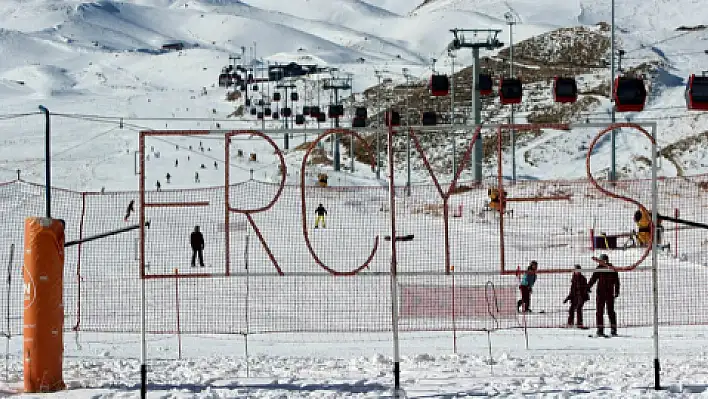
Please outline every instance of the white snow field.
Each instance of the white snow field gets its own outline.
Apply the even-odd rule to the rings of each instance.
[[[139,209],[123,222],[127,202],[138,199],[138,131],[154,129],[222,130],[281,129],[283,122],[231,115],[244,100],[226,101],[226,90],[215,85],[219,73],[235,53],[254,63],[314,63],[339,70],[295,81],[301,99],[326,107],[333,99],[317,87],[322,78],[351,76],[357,105],[364,102],[361,92],[378,82],[376,70],[404,84],[403,67],[421,81],[430,77],[432,57],[439,73],[451,72],[447,50],[452,28],[501,28],[500,41],[509,42],[505,12],[515,14],[515,43],[558,28],[610,22],[610,1],[512,0],[506,1],[418,0],[129,0],[125,1],[5,0],[0,8],[0,264],[7,265],[10,278],[0,292],[1,331],[8,339],[7,357],[0,356],[0,394],[24,397],[108,398],[140,396],[140,242],[137,230],[67,249],[65,266],[65,392],[22,395],[22,258],[24,217],[44,214],[44,116],[37,107],[44,104],[51,112],[52,214],[67,221],[67,240],[82,238],[138,223]],[[201,206],[144,209],[150,223],[145,242],[148,330],[149,398],[393,398],[390,243],[383,238],[391,233],[387,161],[379,178],[361,158],[352,163],[345,145],[340,173],[327,163],[308,164],[302,176],[303,147],[322,131],[311,121],[292,135],[286,150],[283,132],[271,133],[287,167],[283,191],[277,154],[265,140],[245,133],[232,139],[227,163],[222,135],[148,137],[145,142],[146,201],[187,202]],[[484,184],[475,186],[466,167],[458,184],[470,189],[449,197],[447,248],[442,198],[414,147],[411,194],[407,195],[405,154],[397,146],[395,164],[397,235],[415,235],[414,240],[397,242],[401,378],[404,395],[411,398],[493,397],[705,397],[708,393],[707,313],[708,237],[705,230],[666,223],[663,242],[671,246],[657,256],[662,390],[654,391],[651,258],[621,275],[621,294],[617,299],[619,338],[589,338],[595,327],[595,288],[583,312],[589,331],[566,327],[569,272],[540,274],[532,296],[532,314],[516,312],[518,274],[534,258],[545,273],[581,265],[589,278],[594,256],[607,252],[615,266],[632,267],[643,257],[643,248],[603,251],[592,249],[590,235],[629,233],[636,205],[605,196],[587,181],[586,154],[599,129],[576,127],[569,131],[548,129],[519,143],[516,153],[518,184],[503,183],[511,198],[536,199],[509,203],[514,212],[501,218],[484,209],[488,187],[498,183],[497,156],[484,164]],[[686,111],[683,94],[687,76],[706,69],[706,29],[675,30],[706,23],[705,2],[694,0],[616,0],[618,46],[626,51],[623,66],[630,68],[649,61],[662,63],[643,113],[618,114],[619,121],[656,122],[658,146],[674,156],[659,159],[659,213],[706,223],[708,154],[700,138],[708,125],[706,113]],[[617,167],[628,180],[603,187],[651,206],[649,141],[636,132],[623,128],[617,136]],[[454,135],[417,133],[444,192],[451,179],[453,141],[458,163],[473,130],[460,127]],[[194,226],[200,224],[206,239],[206,267],[190,267],[187,239]],[[611,151],[607,136],[592,150],[591,169],[597,179],[606,177]],[[321,202],[328,208],[327,228],[314,230],[314,208]],[[608,120],[609,101],[583,116],[593,122]],[[590,86],[611,78],[607,70],[581,77]],[[504,177],[510,177],[511,153],[505,148],[501,161]],[[455,69],[471,64],[471,51],[459,51]],[[370,263],[354,276],[332,276],[325,268],[344,274],[361,268],[370,255]],[[182,41],[184,50],[163,52],[161,45]],[[330,188],[317,187],[317,174],[328,173]],[[314,156],[331,155],[330,140]],[[276,88],[269,86],[253,100],[269,97]],[[272,207],[261,212],[242,213],[267,206],[277,196]],[[226,212],[226,165],[230,211]],[[495,137],[492,129],[483,130],[486,140]],[[503,110],[489,123],[507,118]],[[341,125],[351,126],[349,110]],[[378,109],[366,102],[370,115]]]

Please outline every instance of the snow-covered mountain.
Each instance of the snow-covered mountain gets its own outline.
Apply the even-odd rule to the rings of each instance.
[[[266,62],[298,62],[338,68],[338,76],[352,76],[353,92],[362,92],[378,83],[375,71],[385,70],[394,84],[406,82],[402,71],[406,67],[415,80],[425,81],[431,73],[431,58],[437,58],[437,71],[450,74],[452,65],[447,50],[452,28],[501,29],[499,39],[508,44],[510,31],[504,14],[514,15],[513,35],[518,70],[538,68],[527,62],[532,48],[544,47],[547,55],[564,51],[555,36],[542,36],[563,27],[584,27],[606,37],[610,34],[596,25],[610,20],[610,0],[516,0],[512,1],[414,0],[248,0],[144,0],[84,2],[60,0],[6,0],[0,12],[0,99],[3,133],[0,149],[0,181],[14,178],[19,168],[25,179],[39,181],[43,175],[43,118],[36,109],[40,103],[61,116],[53,118],[54,185],[79,189],[136,188],[132,154],[137,145],[137,131],[143,128],[165,128],[262,127],[247,111],[243,121],[228,118],[241,103],[225,101],[225,89],[214,86],[218,75],[233,54]],[[659,124],[659,141],[669,162],[662,162],[662,175],[705,173],[708,169],[708,153],[704,149],[707,114],[686,112],[682,93],[688,75],[706,69],[708,31],[695,27],[706,21],[706,13],[700,0],[652,1],[631,0],[618,2],[616,10],[618,48],[625,50],[622,66],[627,69],[650,65],[651,91],[646,110],[628,116],[634,120],[656,120]],[[596,132],[584,131],[572,135],[544,134],[519,141],[517,156],[518,175],[539,178],[583,177],[583,150]],[[602,94],[610,79],[609,68],[578,72],[586,90],[595,94],[585,109],[576,112],[575,120],[607,118],[610,104]],[[547,80],[540,79],[526,88],[529,94],[517,114],[517,122],[538,118],[539,109],[552,107]],[[641,174],[641,167],[635,167],[637,157],[647,155],[647,146],[629,133],[618,140],[618,169],[629,175]],[[485,121],[503,121],[509,113],[493,101],[486,105]],[[471,51],[459,51],[455,60],[457,72],[471,64]],[[504,68],[508,49],[482,52]],[[161,51],[162,44],[184,42],[185,50]],[[317,90],[312,86],[298,88],[312,101]],[[598,159],[606,159],[610,147],[604,143],[598,149]],[[446,159],[452,147],[438,148],[438,159]],[[598,64],[602,61],[583,56],[577,62]],[[363,174],[351,179],[359,184],[372,176]],[[320,93],[323,105],[329,102],[328,94]],[[265,127],[278,128],[281,122],[269,122]],[[292,154],[288,161],[298,162],[301,156]],[[110,174],[102,172],[110,162]],[[547,59],[537,55],[536,64]],[[368,103],[371,114],[377,105]]]

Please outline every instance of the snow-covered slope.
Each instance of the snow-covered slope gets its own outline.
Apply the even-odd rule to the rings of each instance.
[[[216,120],[225,120],[239,104],[225,101],[225,90],[214,86],[216,77],[231,55],[255,56],[265,62],[312,62],[340,69],[340,76],[352,75],[354,91],[361,91],[377,83],[375,70],[385,70],[395,83],[404,83],[403,68],[424,81],[430,73],[431,58],[438,58],[437,69],[447,74],[452,66],[446,51],[452,28],[501,29],[499,39],[508,44],[509,34],[505,13],[515,15],[513,39],[516,43],[561,27],[609,22],[610,0],[518,0],[502,2],[489,0],[433,0],[422,2],[407,0],[293,0],[285,2],[273,0],[143,0],[86,2],[57,0],[7,0],[0,12],[0,105],[7,114],[36,112],[40,103],[55,113],[112,116],[112,120],[55,120],[53,150],[66,151],[78,162],[91,164],[107,148],[88,140],[95,134],[118,125],[119,117],[126,118],[124,126],[107,135],[126,145],[128,153],[136,148],[136,131],[142,128],[195,128],[216,127]],[[629,0],[618,2],[616,10],[618,48],[626,50],[622,65],[628,69],[650,61],[659,65],[645,112],[618,117],[658,120],[660,144],[671,149],[672,160],[663,163],[661,174],[708,172],[706,155],[700,148],[700,135],[708,125],[704,114],[684,111],[683,89],[687,75],[705,70],[707,30],[676,31],[677,27],[699,25],[707,16],[698,0],[650,1]],[[582,177],[582,158],[577,149],[586,146],[592,131],[572,136],[548,134],[524,143],[517,153],[518,175],[540,178]],[[0,158],[0,180],[11,179],[20,168],[25,178],[40,180],[43,172],[35,160],[41,157],[42,117],[35,116],[0,121],[7,133],[2,139],[4,156]],[[646,146],[630,138],[620,140],[618,161],[629,170],[637,155],[646,153]],[[57,170],[55,184],[75,188],[97,188],[113,183],[108,179],[87,176],[77,181]],[[131,163],[116,173],[117,187],[132,188]],[[610,103],[603,99],[586,114],[590,118],[606,118]],[[583,78],[593,86],[609,81],[609,70],[600,70]],[[230,128],[263,126],[247,115],[244,121],[220,122]],[[469,65],[472,51],[462,50],[457,53],[456,70]],[[317,92],[313,81],[298,83],[298,89],[313,99]],[[177,41],[185,43],[185,51],[167,52],[160,49],[163,44]],[[544,100],[528,100],[528,109],[550,104],[550,95]],[[16,147],[17,138],[37,137],[26,146]],[[508,112],[501,108],[493,113],[500,121]],[[329,94],[320,93],[322,105],[329,104]],[[127,118],[165,118],[169,120],[131,120]],[[173,117],[204,119],[177,122]],[[268,122],[265,127],[280,128],[280,123]],[[517,121],[523,121],[526,114],[521,108]],[[74,169],[69,162],[60,168]],[[71,150],[77,141],[84,144]]]

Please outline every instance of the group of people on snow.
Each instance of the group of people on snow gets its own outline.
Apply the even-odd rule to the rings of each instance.
[[[606,336],[604,328],[604,316],[606,311],[610,324],[610,335],[617,336],[617,318],[615,310],[615,299],[620,295],[620,285],[619,274],[614,268],[606,254],[601,254],[598,259],[597,271],[593,272],[589,281],[581,272],[581,265],[575,265],[575,270],[571,278],[570,290],[563,303],[569,303],[567,325],[585,329],[583,318],[583,305],[589,300],[592,288],[597,284],[596,291],[596,316],[597,336]],[[538,276],[538,261],[532,260],[521,278],[519,285],[521,296],[517,303],[517,311],[522,312],[531,312],[530,306],[532,290]]]

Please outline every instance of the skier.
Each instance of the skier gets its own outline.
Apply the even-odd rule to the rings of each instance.
[[[599,270],[593,273],[587,288],[591,289],[595,283],[597,283],[596,300],[596,314],[597,336],[607,337],[604,333],[604,312],[606,307],[610,324],[612,337],[617,335],[617,321],[614,306],[615,299],[619,296],[620,285],[618,272],[614,270],[602,271]],[[609,262],[609,258],[605,253],[599,256],[600,263],[598,265],[598,269],[612,269],[613,265]]]
[[[167,173],[166,176],[166,181],[169,185],[171,177],[170,173]]]
[[[179,163],[177,158],[175,161],[175,167],[178,167],[178,163]]]
[[[203,254],[204,244],[204,239],[199,227],[200,226],[195,226],[193,231],[190,236],[190,242],[193,253],[191,260],[191,267],[195,267],[195,263],[197,256],[201,267],[204,267]]]
[[[587,329],[583,323],[583,308],[584,304],[589,298],[589,293],[588,282],[584,275],[580,272],[581,266],[578,264],[574,265],[576,270],[573,274],[571,281],[570,291],[563,303],[570,302],[568,321],[568,326],[573,326],[575,321],[577,321],[577,327],[581,329]]]
[[[200,181],[198,172],[195,172],[195,176],[194,177],[195,183],[199,183]]]
[[[490,199],[489,206],[490,208],[500,212],[504,210],[501,205],[500,194],[500,190],[497,188],[489,188],[488,191],[488,196]],[[503,189],[503,193],[506,198],[507,192]],[[507,205],[505,204],[504,208]]]
[[[531,312],[530,305],[532,289],[537,277],[536,272],[538,268],[538,264],[536,260],[532,260],[529,265],[526,272],[523,275],[520,283],[519,288],[521,292],[521,299],[517,303],[517,311],[522,312]]]
[[[315,228],[316,230],[319,226],[321,220],[323,226],[321,227],[326,228],[325,216],[327,215],[327,211],[326,210],[323,206],[324,205],[320,203],[318,207],[316,208],[315,212],[317,216],[316,215],[315,224]]]
[[[127,222],[129,217],[134,210],[134,200],[131,200],[126,210],[126,214],[124,218],[124,221]]]
[[[161,185],[159,181],[159,179],[156,183],[156,187],[157,191],[161,191]]]
[[[214,168],[218,170],[218,164],[215,160],[214,163]]]

